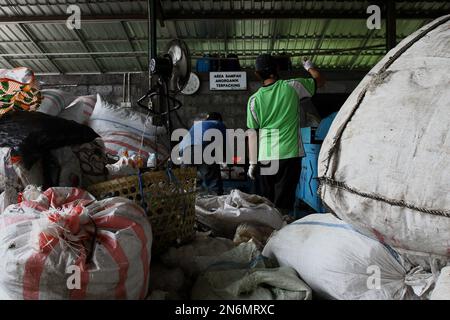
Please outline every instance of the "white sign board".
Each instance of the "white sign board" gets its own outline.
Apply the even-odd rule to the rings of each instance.
[[[210,72],[210,90],[247,90],[247,83],[246,72]]]

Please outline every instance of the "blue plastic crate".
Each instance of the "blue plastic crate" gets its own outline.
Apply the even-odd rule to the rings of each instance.
[[[210,59],[206,57],[205,58],[201,58],[197,60],[196,66],[197,72],[210,72],[211,69],[210,64]]]
[[[318,213],[324,213],[325,209],[320,198],[319,197],[317,192],[319,187],[318,172],[318,159],[320,151],[321,145],[315,144],[304,144],[305,154],[301,161],[302,169],[299,183],[297,187],[296,197],[306,203]]]

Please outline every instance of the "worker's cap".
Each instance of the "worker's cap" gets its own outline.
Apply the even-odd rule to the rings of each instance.
[[[261,71],[272,72],[276,70],[276,64],[275,60],[273,56],[269,54],[262,54],[257,57],[255,67],[256,71]]]

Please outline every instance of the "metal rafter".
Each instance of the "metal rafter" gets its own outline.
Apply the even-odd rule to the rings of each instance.
[[[11,59],[4,57],[2,57],[3,60],[3,64],[4,62],[7,66],[7,68],[11,69],[15,69],[13,68],[17,67],[17,64],[15,67],[12,63]],[[4,51],[0,51],[3,53],[4,53]]]
[[[350,70],[353,70],[356,65],[356,63],[358,59],[361,55],[364,50],[363,48],[366,47],[369,42],[373,37],[373,36],[375,33],[375,29],[369,30],[366,38],[363,43],[362,42],[361,48],[358,52],[352,59],[352,60],[349,65],[350,65]]]
[[[41,48],[37,41],[35,41],[34,37],[30,31],[24,26],[19,23],[16,26],[29,40],[36,48],[43,53],[45,53],[45,50]],[[48,57],[47,58],[50,63],[58,72],[63,73],[61,69],[59,67],[53,60]],[[24,14],[20,8],[14,8],[14,6],[11,10],[17,14],[18,15]],[[12,4],[10,0],[6,0],[6,3],[11,6]],[[5,60],[11,64],[8,59],[4,57]]]
[[[271,26],[272,26],[271,31],[270,30],[272,36],[270,37],[269,50],[270,53],[273,52],[277,34],[277,21],[275,20],[276,21],[272,21]],[[274,11],[275,9],[275,0],[270,1],[270,5],[271,11]]]
[[[77,43],[79,43],[86,51],[90,53],[92,51],[90,47],[89,48],[89,44],[79,30],[75,29],[73,29],[74,33],[78,40]],[[106,69],[102,67],[98,61],[94,56],[90,55],[91,60],[93,61],[95,65],[99,72],[104,72],[105,70]]]
[[[9,6],[15,7],[20,6],[26,6],[45,7],[49,5],[42,3],[42,0],[21,0],[21,2],[26,2],[23,4],[10,4]],[[144,4],[147,2],[144,0],[97,0],[98,3],[115,3],[115,4],[119,3],[123,4],[130,3],[140,3]],[[57,5],[65,5],[72,4],[74,0],[52,0],[58,2]],[[181,0],[164,0],[164,2],[170,4],[170,8],[174,8],[173,7],[172,3],[188,2],[189,1]],[[422,1],[415,1],[414,2],[439,3],[446,3],[446,0],[426,0]],[[234,0],[209,0],[211,4],[211,2],[219,2],[224,9],[223,3],[230,3]],[[77,0],[77,3],[82,4],[89,4],[93,0]],[[284,3],[291,3],[299,2],[298,0],[283,0]],[[406,0],[398,0],[399,3],[410,3],[414,1]],[[324,3],[330,0],[315,0],[314,2],[320,3]],[[208,1],[206,0],[194,0],[189,2],[192,3],[198,3],[202,1]],[[253,4],[263,2],[265,2],[260,0],[252,0]],[[260,7],[252,6],[250,10],[259,10]],[[241,7],[243,2],[245,2],[241,0]],[[275,0],[278,1],[282,0]]]
[[[147,55],[147,51],[124,51],[118,52],[86,52],[70,53],[66,52],[62,53],[26,53],[0,54],[0,57],[44,57],[48,60],[48,57],[78,57],[94,55],[102,56],[102,55],[114,57],[125,57]],[[380,51],[379,53],[374,51],[374,55],[378,55],[383,52],[385,45],[374,45],[372,46],[362,47],[346,48],[324,49],[320,49],[316,51],[300,49],[296,50],[273,50],[276,52],[285,52],[294,56],[301,56],[305,54],[327,55],[340,54],[347,54],[353,52],[357,52],[362,49],[365,51],[374,50]],[[233,50],[233,53],[239,53],[243,55],[239,59],[248,59],[247,53],[251,53],[256,54],[260,53],[260,50],[254,49],[244,49],[242,50]],[[192,50],[195,57],[196,50]],[[202,57],[199,51],[198,57]]]
[[[206,12],[189,11],[175,12],[170,12],[166,11],[164,14],[164,21],[173,20],[219,20],[223,19],[244,20],[257,20],[262,19],[266,20],[277,19],[339,19],[343,20],[354,19],[366,20],[368,16],[365,12],[340,12],[336,10],[326,10],[320,11],[316,10],[302,11],[294,11],[264,11],[260,12],[246,11],[214,12],[216,11]],[[22,23],[60,23],[67,21],[67,16],[63,15],[48,15],[44,16],[38,15],[28,16],[23,14],[14,16],[0,16],[0,24],[13,23],[11,24]],[[114,21],[146,21],[148,16],[144,13],[136,13],[132,14],[111,14],[83,15],[83,21],[90,22],[106,23]],[[445,14],[447,12],[439,11],[418,12],[406,11],[400,11],[397,15],[397,19],[435,19]]]
[[[158,0],[156,4],[157,8],[157,16],[159,19],[160,25],[163,29],[165,26],[165,17],[164,10],[162,5],[161,0]]]
[[[121,24],[123,30],[127,38],[126,40],[130,47],[131,47],[133,51],[137,51],[137,49],[133,42],[131,41],[131,37],[128,31],[128,29],[126,24],[127,23],[122,21]],[[135,58],[140,70],[142,71],[146,70],[146,69],[142,64],[139,58],[137,57]]]
[[[386,47],[387,51],[391,50],[392,49],[397,45],[396,36],[397,27],[396,26],[397,15],[396,10],[396,4],[394,0],[387,0],[386,5]]]
[[[44,54],[46,50],[43,48],[41,46],[35,38],[31,31],[26,26],[21,24],[22,23],[17,23],[16,26],[29,40],[38,50]],[[59,73],[63,73],[63,71],[50,57],[46,56],[46,57],[50,63]],[[24,14],[22,10],[18,7],[12,7],[12,11],[16,13],[18,15],[22,15]],[[6,2],[9,6],[13,6],[10,0],[6,0]]]
[[[178,38],[178,34],[177,30],[176,23],[175,21],[168,21],[166,25],[170,38],[164,39],[166,38],[160,38],[157,40],[163,40],[161,39],[167,40],[176,39]],[[136,40],[138,40],[137,38]]]
[[[325,23],[321,32],[322,32],[320,37],[317,42],[315,46],[315,50],[321,49],[324,39],[325,41],[326,33],[331,23],[331,21],[329,18]],[[314,56],[315,58],[314,54],[311,58],[311,60],[314,60]]]
[[[2,56],[2,60],[7,64],[8,68],[12,69],[18,66],[15,62],[13,65],[13,62],[11,58],[3,57]],[[6,53],[1,47],[0,50],[0,54],[4,54]]]
[[[352,36],[341,36],[325,35],[323,34],[319,36],[314,35],[308,36],[300,35],[302,36],[294,35],[279,35],[276,40],[295,40],[318,41],[332,40],[344,41],[353,40],[365,40],[368,35]],[[85,40],[85,43],[119,43],[131,41],[132,43],[139,42],[146,42],[148,38],[137,38],[130,36],[130,39],[95,39]],[[227,41],[231,41],[235,40],[240,41],[257,39],[270,41],[271,37],[251,36],[232,36],[228,35]],[[189,41],[223,41],[223,39],[208,37],[183,37],[182,40]],[[79,43],[79,40],[40,40],[39,43],[44,44],[56,43],[61,44],[68,44]],[[32,44],[31,41],[0,41],[0,44],[10,45],[19,44]],[[169,41],[177,37],[177,33],[171,33],[169,28],[170,37],[166,38],[159,38],[157,42],[164,42]],[[385,40],[385,36],[374,36],[370,39],[383,41]],[[166,24],[169,27],[173,20]]]
[[[224,47],[225,55],[228,56],[228,41],[229,37],[228,32],[228,21],[223,20],[222,22],[224,26]]]
[[[272,35],[272,37],[270,39],[269,52],[272,52],[274,50],[276,39],[277,41],[278,35],[278,31],[277,26],[278,28],[277,20],[274,20],[273,22],[273,26],[271,31]]]
[[[19,23],[19,24],[16,25],[19,29],[40,52],[47,58],[50,63],[59,73],[63,74],[64,72],[56,63],[47,53],[45,49],[39,43],[35,38],[31,31],[28,28],[28,27]]]

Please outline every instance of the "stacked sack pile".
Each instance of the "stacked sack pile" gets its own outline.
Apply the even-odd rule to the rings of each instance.
[[[198,227],[209,231],[198,232],[192,242],[180,247],[173,247],[152,262],[150,293],[149,299],[161,300],[159,299],[230,300],[311,300],[311,289],[298,276],[294,268],[287,266],[277,266],[263,257],[261,251],[274,230],[280,230],[286,224],[281,214],[269,200],[256,195],[246,194],[238,190],[232,190],[230,194],[221,196],[198,196],[196,204],[196,216]]]
[[[437,281],[441,286],[432,298],[449,297],[448,269],[443,269],[450,257],[450,133],[448,129],[450,121],[450,16],[445,16],[422,28],[404,40],[373,68],[351,95],[338,114],[322,147],[319,162],[320,196],[333,214],[308,216],[284,228],[271,238],[262,253],[277,260],[279,264],[293,267],[319,297],[338,299],[428,299]],[[439,276],[447,278],[438,281]]]
[[[117,162],[123,153],[138,155],[142,163],[146,164],[150,156],[157,154],[160,162],[166,160],[169,154],[168,139],[164,128],[152,125],[151,119],[147,114],[128,108],[123,108],[107,103],[98,95],[76,96],[69,92],[57,89],[40,89],[32,71],[27,68],[17,68],[12,70],[0,69],[0,135],[2,139],[0,146],[0,209],[4,209],[26,185],[37,185],[45,188],[58,186],[86,188],[91,185],[104,181],[115,175],[108,175],[107,165]]]
[[[13,203],[18,193],[31,184],[47,187],[53,186],[82,187],[106,179],[105,167],[106,163],[106,157],[102,143],[97,134],[89,127],[79,123],[42,112],[53,108],[49,108],[50,99],[40,89],[31,69],[21,67],[10,70],[0,70],[0,167],[0,209],[4,209],[8,204]]]
[[[68,92],[54,89],[40,90],[32,70],[25,68],[0,71],[0,265],[0,299],[144,299],[147,295],[149,286],[151,250],[153,237],[149,221],[144,210],[134,202],[118,196],[98,201],[90,194],[83,190],[89,186],[109,179],[108,164],[116,162],[121,150],[138,153],[145,159],[150,153],[157,153],[163,161],[168,155],[167,141],[164,129],[153,126],[148,115],[131,109],[125,110],[105,102],[98,96],[85,96],[77,97]]]
[[[145,164],[151,154],[157,154],[159,162],[165,161],[169,155],[169,145],[165,127],[154,126],[150,116],[144,112],[130,108],[125,108],[106,102],[98,93],[97,95],[79,96],[77,97],[66,91],[55,89],[45,89],[41,91],[42,97],[42,102],[38,111],[46,114],[73,121],[90,127],[99,135],[104,145],[106,153],[113,159],[118,160],[123,152],[134,153],[142,157]]]
[[[99,201],[83,190],[74,188],[50,188],[44,192],[28,187],[23,194],[21,201],[17,204],[8,206],[0,217],[0,299],[145,299],[148,288],[152,238],[151,228],[143,209],[129,200],[122,198],[112,198]]]

